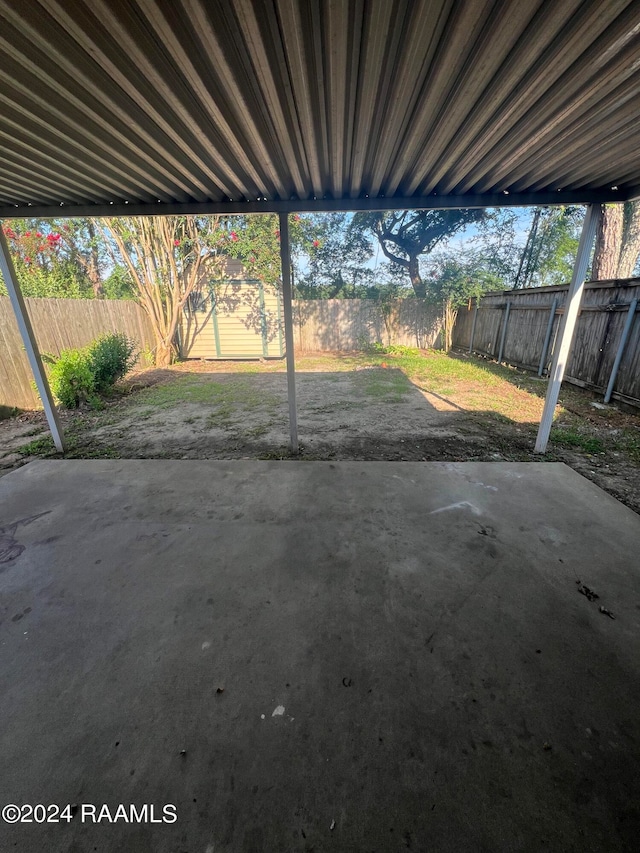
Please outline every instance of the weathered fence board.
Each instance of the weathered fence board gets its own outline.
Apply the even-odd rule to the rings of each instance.
[[[511,304],[503,358],[508,363],[537,370],[543,350],[552,303],[558,299],[552,330],[551,341],[545,361],[545,370],[549,369],[560,319],[565,303],[568,285],[487,294],[480,299],[472,350],[497,359],[499,341],[507,302]],[[567,381],[604,393],[609,380],[631,302],[640,296],[640,278],[602,282],[590,282],[586,284],[574,340],[565,375]],[[616,379],[613,397],[640,406],[640,310],[636,313]],[[454,347],[468,349],[475,307],[472,301],[470,310],[462,309],[459,313],[453,336]]]
[[[58,355],[62,350],[85,346],[101,334],[112,332],[123,332],[134,341],[141,350],[153,348],[153,333],[146,315],[135,302],[120,300],[87,300],[27,298],[26,303],[39,347],[42,352]],[[30,408],[39,407],[39,399],[32,387],[33,379],[13,312],[8,297],[0,297],[0,406]]]
[[[377,342],[386,345],[399,345],[424,348],[436,346],[442,328],[443,316],[440,307],[424,300],[414,299],[399,300],[389,303],[382,303],[371,300],[294,300],[295,348],[299,353],[329,351],[355,351]]]

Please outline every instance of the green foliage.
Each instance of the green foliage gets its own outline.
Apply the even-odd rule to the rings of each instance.
[[[363,231],[352,227],[354,217],[350,214],[318,214],[304,218],[304,228],[308,236],[307,242],[308,260],[304,274],[297,277],[296,290],[305,298],[370,298],[369,287],[374,282],[374,272],[367,264],[372,255],[371,241]]]
[[[49,365],[49,380],[52,392],[57,401],[66,408],[76,408],[87,402],[94,407],[101,407],[97,393],[107,391],[134,366],[136,359],[135,344],[122,333],[114,333],[99,337],[89,347],[65,350],[57,357],[43,353],[43,361]]]
[[[18,448],[18,452],[24,456],[46,456],[56,453],[56,448],[51,436],[48,436],[36,439]]]
[[[104,391],[111,387],[129,371],[135,365],[138,355],[135,343],[123,333],[113,333],[99,337],[94,341],[89,349],[90,366],[94,380],[94,386],[97,391]]]
[[[420,351],[418,348],[405,346],[406,345],[390,345],[386,346],[378,342],[374,342],[370,347],[371,351],[381,354],[388,354],[402,356],[420,356]]]
[[[259,279],[268,284],[277,285],[281,277],[280,242],[279,217],[273,213],[247,216],[233,216],[225,223],[226,237],[221,251],[228,257],[241,260],[250,277]],[[289,217],[289,231],[292,259],[304,247],[313,250],[313,239],[309,233],[309,218],[294,214]]]
[[[88,223],[89,220],[71,220],[71,224],[58,220],[25,219],[21,220],[5,220],[3,230],[9,244],[16,273],[23,295],[29,297],[68,298],[91,298],[95,293],[86,265],[79,261],[84,258],[79,239],[75,238],[75,228],[86,229],[86,225],[77,225],[77,223]],[[0,294],[6,295],[6,287],[0,278]]]
[[[104,281],[103,286],[103,290],[105,298],[110,299],[125,299],[130,300],[135,299],[135,287],[130,272],[123,266],[117,263],[109,275]]]
[[[571,277],[579,240],[580,227],[584,217],[584,213],[582,207],[533,208],[530,230],[522,255],[522,260],[515,284],[516,287],[525,287],[557,285],[567,282]]]
[[[435,247],[453,236],[469,224],[481,222],[486,216],[485,211],[473,209],[460,210],[450,209],[441,210],[410,210],[386,212],[358,213],[353,218],[352,227],[358,234],[370,235],[376,238],[384,254],[394,266],[403,270],[409,278],[416,296],[426,297],[426,288],[420,272],[420,258],[431,253]]]
[[[0,421],[4,419],[13,417],[19,413],[20,409],[14,406],[7,406],[0,403]]]
[[[88,348],[82,349],[71,349],[63,351],[58,358],[53,360],[49,373],[49,379],[52,391],[57,400],[66,408],[76,408],[83,403],[89,401],[95,393],[95,377],[92,369],[90,353]]]
[[[539,263],[537,271],[539,285],[556,285],[568,282],[571,278],[579,241],[580,228],[584,217],[584,209],[577,207],[551,208],[552,215],[541,238],[542,243]]]
[[[57,264],[51,269],[27,266],[21,259],[14,256],[14,265],[17,277],[23,296],[28,297],[53,298],[88,298],[93,294],[82,277],[77,275],[75,271],[63,263]],[[7,296],[7,290],[3,280],[0,275],[0,295]]]
[[[434,261],[427,277],[427,289],[429,297],[438,302],[449,302],[454,307],[458,307],[467,303],[470,298],[477,298],[489,291],[501,288],[502,282],[500,276],[490,270],[485,258],[471,253],[464,254],[460,253],[454,255],[450,253],[438,256]]]
[[[604,452],[604,445],[600,438],[586,433],[579,429],[553,427],[550,436],[552,442],[565,446],[577,448],[591,454]]]

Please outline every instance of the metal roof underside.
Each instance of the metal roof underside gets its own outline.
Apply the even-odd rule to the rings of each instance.
[[[640,2],[634,0],[177,0],[0,0],[0,216],[135,213],[468,206],[622,200],[640,195]]]

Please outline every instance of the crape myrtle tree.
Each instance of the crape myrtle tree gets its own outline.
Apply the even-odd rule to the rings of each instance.
[[[133,292],[127,271],[121,266],[113,266],[101,232],[95,220],[87,218],[71,218],[67,219],[27,219],[5,220],[3,228],[11,250],[17,277],[24,295],[30,297],[71,298],[133,298]],[[0,279],[0,293],[5,294],[6,289]]]
[[[78,257],[70,247],[73,224],[64,221],[27,219],[6,219],[3,224],[3,230],[10,248],[17,278],[24,296],[35,297],[79,298],[93,296],[92,283]],[[6,287],[0,278],[0,294],[7,295]]]
[[[157,366],[168,366],[177,355],[176,338],[184,307],[193,292],[206,290],[210,279],[220,279],[223,274],[227,254],[231,254],[233,236],[223,227],[219,216],[139,216],[100,219],[98,225],[114,264],[121,262],[126,268],[133,284],[136,299],[149,317],[155,336],[155,362]]]
[[[281,275],[280,240],[279,218],[276,214],[255,214],[227,217],[223,224],[228,234],[228,255],[241,261],[249,276],[272,286],[279,286]],[[298,278],[300,257],[304,254],[313,254],[321,244],[314,235],[309,217],[294,214],[289,216],[289,230],[294,281]]]
[[[410,210],[387,212],[359,213],[353,217],[351,228],[359,232],[376,238],[385,256],[395,265],[404,269],[410,280],[416,297],[427,298],[427,285],[422,276],[420,268],[420,259],[432,252],[434,248],[453,236],[469,224],[481,222],[487,215],[486,211],[479,209],[469,209],[463,210],[445,209],[443,210]]]

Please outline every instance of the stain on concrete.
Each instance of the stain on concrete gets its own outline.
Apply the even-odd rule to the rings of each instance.
[[[18,527],[27,525],[49,513],[51,511],[46,511],[35,515],[24,518],[0,528],[0,563],[8,563],[14,560],[22,554],[26,546],[19,542],[15,536]]]

